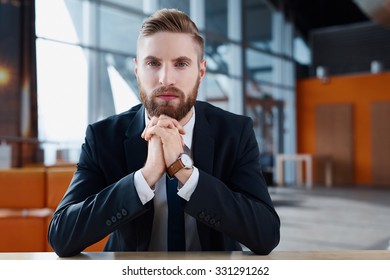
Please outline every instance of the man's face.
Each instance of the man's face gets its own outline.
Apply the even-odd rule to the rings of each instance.
[[[195,103],[198,89],[201,79],[204,77],[206,66],[205,60],[200,62],[198,47],[190,35],[186,34],[165,32],[160,32],[153,35],[142,38],[138,44],[137,58],[135,60],[135,73],[137,77],[141,100],[151,117],[164,114],[174,118],[180,121],[185,117]]]

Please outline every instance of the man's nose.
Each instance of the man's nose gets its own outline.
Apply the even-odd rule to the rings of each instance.
[[[159,80],[160,84],[164,86],[171,86],[175,84],[175,76],[174,69],[168,66],[165,66],[161,68]]]

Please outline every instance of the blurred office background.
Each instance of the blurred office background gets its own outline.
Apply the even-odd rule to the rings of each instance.
[[[138,31],[144,18],[160,8],[177,8],[189,14],[199,28],[206,41],[207,75],[199,90],[199,98],[233,112],[250,116],[253,120],[260,151],[263,171],[280,212],[286,218],[297,209],[294,205],[304,205],[305,186],[319,199],[331,196],[350,200],[366,197],[368,203],[376,203],[374,198],[381,197],[381,206],[389,206],[384,199],[390,188],[390,44],[390,3],[386,0],[109,0],[0,0],[0,159],[2,168],[19,168],[35,166],[51,166],[76,163],[87,125],[113,114],[120,113],[139,103],[137,84],[133,73]],[[280,155],[291,156],[283,162],[283,174],[280,174]],[[287,227],[286,235],[294,236],[298,227]],[[377,228],[387,233],[383,238],[383,245],[390,239],[387,229]],[[316,216],[309,216],[307,222],[315,224]],[[298,156],[309,156],[311,169],[306,160]],[[321,202],[313,199],[309,202],[319,206]],[[286,245],[282,249],[293,249],[294,245]],[[380,187],[380,194],[373,195]],[[359,220],[359,216],[350,219]]]

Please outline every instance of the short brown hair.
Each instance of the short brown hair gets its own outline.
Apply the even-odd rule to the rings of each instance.
[[[166,8],[157,11],[149,17],[144,21],[139,33],[138,41],[143,37],[147,37],[159,32],[164,32],[183,33],[192,35],[194,42],[198,44],[200,51],[199,59],[202,60],[204,51],[204,39],[200,36],[198,28],[188,15],[181,11],[176,9],[166,9]]]

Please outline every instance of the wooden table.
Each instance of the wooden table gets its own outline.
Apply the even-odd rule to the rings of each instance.
[[[384,280],[390,279],[390,251],[360,251],[313,251],[309,252],[299,251],[277,251],[265,256],[256,255],[245,252],[118,252],[83,253],[70,258],[60,258],[54,253],[0,253],[0,279],[37,279],[42,280],[65,279],[78,279],[113,280],[117,279],[150,280],[168,279],[172,280],[193,279],[211,280],[222,279],[244,280],[255,279],[289,279],[293,280],[332,279],[344,279],[365,280],[369,279]]]
[[[0,260],[154,260],[173,260],[177,259],[182,260],[265,260],[390,260],[390,251],[382,250],[353,250],[349,251],[275,251],[268,255],[264,256],[255,255],[251,253],[243,252],[93,252],[86,252],[70,258],[60,258],[55,253],[49,252],[23,253],[0,253]]]

